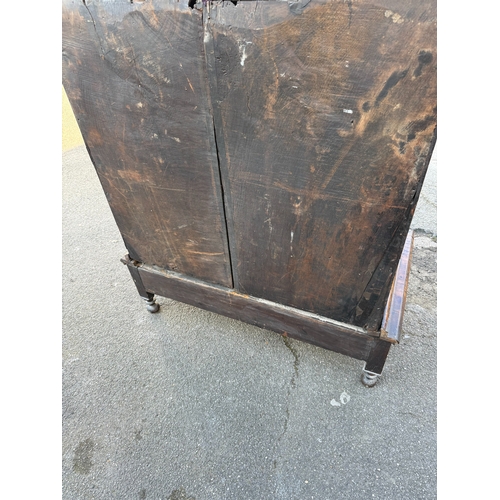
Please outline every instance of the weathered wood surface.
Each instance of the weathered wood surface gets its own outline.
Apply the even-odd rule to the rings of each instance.
[[[239,292],[378,332],[395,272],[435,142],[436,108],[436,9],[434,0],[331,0],[208,2],[190,8],[187,0],[63,0],[63,83],[131,259],[229,287]]]
[[[171,269],[212,282],[232,286],[231,275],[212,116],[209,103],[203,42],[202,13],[188,7],[187,1],[165,0],[150,0],[144,2],[125,0],[63,0],[63,82],[91,157],[128,251],[133,259]]]
[[[137,268],[143,285],[147,291],[251,324],[286,335],[293,338],[361,360],[373,359],[380,365],[380,360],[377,354],[377,345],[381,343],[390,346],[391,344],[371,335],[360,328],[344,324],[309,313],[240,293],[232,289],[206,283],[199,280],[145,265],[139,265]]]
[[[389,352],[390,351],[391,343],[383,340],[381,340],[372,347],[364,368],[364,370],[373,373],[378,374],[382,374],[383,369]]]
[[[205,42],[209,68],[213,70],[212,98],[224,191],[235,286],[240,292],[375,330],[379,329],[387,298],[435,141],[436,109],[436,8],[434,0],[315,0],[292,3],[271,0],[260,2],[247,1],[206,3],[204,14],[206,23]]]
[[[399,342],[401,333],[410,271],[413,246],[413,232],[411,229],[407,237],[391,288],[384,314],[380,332],[381,337],[393,343]]]

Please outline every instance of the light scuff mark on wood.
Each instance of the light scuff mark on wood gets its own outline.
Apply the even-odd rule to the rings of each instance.
[[[386,17],[392,19],[393,23],[401,24],[404,22],[404,18],[401,15],[390,10],[386,10],[384,14],[385,16]]]

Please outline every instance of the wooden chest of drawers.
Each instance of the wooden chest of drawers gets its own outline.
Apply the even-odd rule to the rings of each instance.
[[[390,346],[399,339],[412,242],[410,224],[436,139],[436,7],[433,0],[334,0],[195,2],[186,0],[63,0],[63,82],[87,147],[128,252],[124,260],[151,313],[157,310],[155,294],[192,304],[366,361],[363,381],[372,386],[381,373]]]

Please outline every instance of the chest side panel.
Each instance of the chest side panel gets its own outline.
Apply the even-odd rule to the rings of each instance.
[[[232,284],[219,174],[203,47],[202,12],[188,8],[187,3],[165,0],[132,3],[128,0],[64,0],[63,5],[63,73],[64,85],[108,201],[129,253],[133,259],[227,286]]]
[[[313,0],[294,4],[278,1],[211,4],[207,36],[213,49],[216,84],[215,115],[223,181],[226,193],[230,243],[239,291],[371,329],[379,328],[385,300],[398,262],[434,144],[436,121],[436,11],[432,1],[391,2],[363,0],[356,2]]]

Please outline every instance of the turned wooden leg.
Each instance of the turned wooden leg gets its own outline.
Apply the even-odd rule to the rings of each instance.
[[[143,299],[146,303],[146,308],[149,312],[154,313],[158,312],[160,308],[159,304],[155,301],[154,294],[151,293],[147,293],[147,297],[142,297]]]
[[[373,387],[377,382],[382,373],[386,359],[392,343],[381,340],[374,345],[365,364],[362,375],[361,382],[367,387]]]
[[[139,273],[138,268],[139,263],[131,258],[127,255],[120,261],[128,267],[129,271],[138,291],[139,294],[146,303],[146,308],[150,313],[154,313],[158,312],[160,308],[159,304],[155,301],[154,294],[147,291],[143,284],[142,280]]]
[[[367,387],[373,387],[377,382],[380,375],[368,372],[364,370],[363,371],[361,379],[362,383]]]

